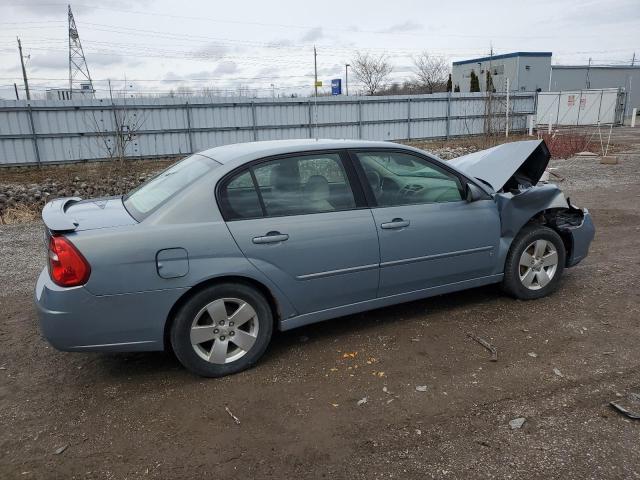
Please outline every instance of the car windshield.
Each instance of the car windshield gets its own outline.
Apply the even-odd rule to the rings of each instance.
[[[138,187],[125,196],[123,200],[125,207],[134,218],[139,221],[189,185],[210,171],[221,165],[214,160],[201,155],[195,154],[184,159]]]

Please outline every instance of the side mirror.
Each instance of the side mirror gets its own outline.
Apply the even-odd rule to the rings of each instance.
[[[465,187],[465,191],[466,201],[469,203],[487,198],[487,194],[483,191],[477,186],[471,183],[466,183]]]

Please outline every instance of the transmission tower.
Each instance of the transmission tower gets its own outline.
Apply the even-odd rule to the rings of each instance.
[[[79,90],[82,84],[90,84],[91,96],[94,96],[94,89],[76,25],[70,4],[68,7],[68,19],[69,41],[69,82],[70,96],[72,98],[75,84]]]

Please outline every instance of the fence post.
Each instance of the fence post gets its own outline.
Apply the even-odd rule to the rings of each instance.
[[[258,140],[257,135],[257,117],[255,101],[253,99],[251,102],[252,123],[253,140],[256,141]]]
[[[313,137],[312,114],[313,116],[312,110],[312,106],[311,99],[309,98],[307,99],[308,105],[308,126],[309,138],[312,139]]]
[[[37,135],[34,122],[33,117],[32,107],[30,103],[27,104],[27,109],[30,123],[32,139],[37,163],[40,167],[41,161],[37,139]]]
[[[194,153],[193,150],[193,146],[192,131],[191,126],[190,109],[188,99],[185,104],[186,108],[187,130],[188,139],[189,145],[189,153]]]
[[[560,105],[562,92],[561,90],[558,94],[558,104],[556,117],[556,121],[555,123],[557,127],[559,124],[559,119]],[[551,133],[551,127],[549,127],[549,133]],[[552,122],[549,122],[550,126]]]
[[[358,98],[358,125],[359,139],[362,139],[363,135],[362,129],[363,131],[362,118],[362,100]]]
[[[600,102],[599,105],[597,121],[598,125],[600,122],[601,109],[602,103],[604,90],[601,90]]]
[[[411,141],[411,99],[409,96],[407,99],[407,139]]]
[[[584,91],[580,90],[580,95],[578,105],[578,111],[577,115],[576,126],[580,125],[579,124],[580,118],[580,114],[582,103],[581,101],[583,96],[583,92]]]
[[[451,102],[452,92],[450,91],[448,92],[447,103],[446,125],[446,134],[445,136],[447,140],[449,139],[450,135],[450,126]]]

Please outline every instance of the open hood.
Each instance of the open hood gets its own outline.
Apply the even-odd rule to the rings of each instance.
[[[507,143],[491,148],[456,158],[449,161],[453,166],[467,175],[481,180],[489,184],[497,192],[501,190],[514,190],[522,186],[528,187],[537,184],[545,170],[551,157],[549,151],[543,140],[532,140]]]

